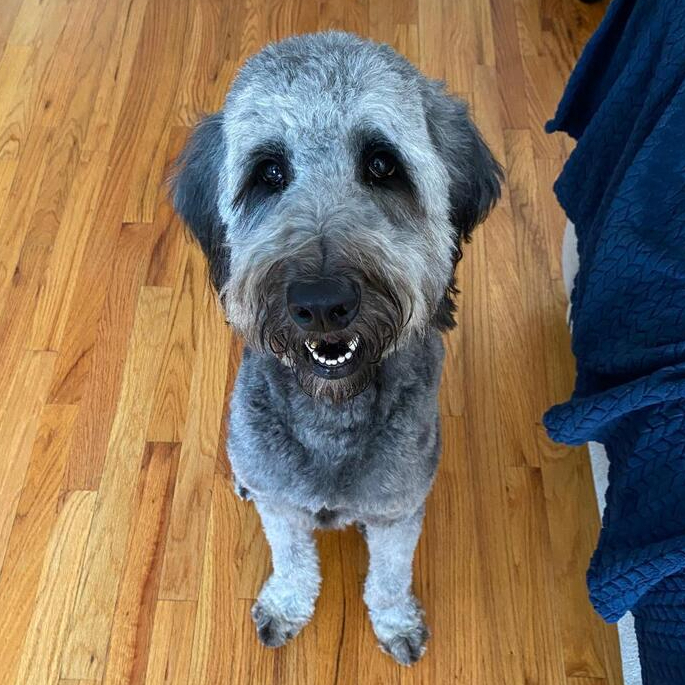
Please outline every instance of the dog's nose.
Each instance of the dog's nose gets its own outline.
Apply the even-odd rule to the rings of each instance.
[[[286,293],[288,311],[293,321],[302,329],[306,331],[327,332],[336,331],[344,329],[353,321],[359,311],[360,299],[359,289],[350,279],[326,278],[313,281],[300,281],[292,283],[288,288]]]

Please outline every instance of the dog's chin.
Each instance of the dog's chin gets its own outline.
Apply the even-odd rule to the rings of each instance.
[[[302,391],[313,398],[338,403],[350,400],[364,391],[372,380],[376,371],[376,366],[368,363],[362,363],[354,370],[345,372],[338,370],[325,375],[319,373],[306,365],[297,364],[294,366],[295,376]]]

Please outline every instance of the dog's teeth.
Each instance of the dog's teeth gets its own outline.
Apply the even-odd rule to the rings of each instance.
[[[321,359],[317,352],[313,351],[311,353],[313,358],[318,361]]]
[[[316,341],[307,341],[307,346],[311,349],[316,349],[318,345],[318,342]]]
[[[341,356],[337,358],[337,362],[340,364],[344,363],[346,358],[345,356]]]
[[[326,365],[332,366],[337,365],[337,360],[335,359],[326,359]]]
[[[349,351],[344,355],[344,359],[348,360],[352,358],[352,356],[353,356],[351,351]]]

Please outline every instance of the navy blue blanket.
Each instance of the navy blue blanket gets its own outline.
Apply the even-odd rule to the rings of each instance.
[[[572,298],[573,350],[577,360],[577,386],[570,401],[552,408],[543,419],[550,435],[555,440],[577,445],[592,440],[605,444],[610,462],[609,485],[601,535],[587,575],[590,597],[597,611],[608,621],[618,620],[628,609],[634,613],[645,685],[685,685],[685,0],[613,0],[604,21],[583,52],[548,131],[565,131],[579,141],[555,186],[557,197],[577,231],[580,265]]]

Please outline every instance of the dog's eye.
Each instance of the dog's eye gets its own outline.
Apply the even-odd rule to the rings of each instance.
[[[275,188],[282,188],[285,183],[285,174],[280,164],[274,160],[266,160],[260,165],[259,174],[260,178],[268,185]]]
[[[393,156],[386,152],[376,152],[371,155],[367,162],[367,168],[370,175],[370,180],[377,179],[383,179],[391,176],[395,173],[396,167],[396,162]]]

